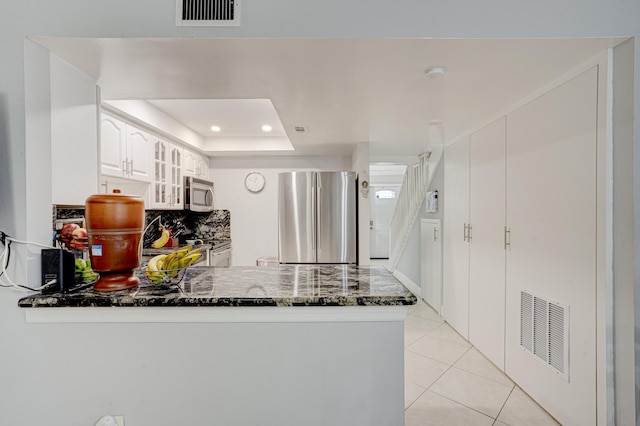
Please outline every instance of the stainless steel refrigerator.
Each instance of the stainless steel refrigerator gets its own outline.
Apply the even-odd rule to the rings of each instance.
[[[279,174],[279,262],[303,264],[316,263],[356,263],[356,246],[357,240],[356,227],[356,172],[288,172]]]

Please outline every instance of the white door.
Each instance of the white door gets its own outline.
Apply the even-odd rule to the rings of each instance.
[[[469,244],[467,240],[469,220],[469,139],[466,138],[447,148],[444,154],[444,212],[445,216],[443,238],[444,249],[443,278],[443,294],[444,318],[459,334],[468,340],[469,300]]]
[[[399,187],[395,186],[371,186],[370,191],[370,258],[387,259],[389,256],[389,228],[396,204]]]
[[[488,358],[499,368],[504,369],[505,297],[505,259],[504,232],[506,208],[505,203],[505,175],[506,171],[505,158],[505,117],[470,135],[470,215],[471,233],[469,265],[469,340]]]
[[[436,219],[421,219],[421,282],[422,298],[439,314],[441,314],[442,296],[442,268],[441,261],[442,257],[441,230],[440,220]]]
[[[508,115],[507,120],[507,224],[510,228],[510,244],[507,251],[506,338],[505,372],[563,424],[596,425],[596,299],[597,221],[596,213],[598,68],[594,67]],[[547,300],[568,305],[568,332],[563,334],[562,327],[549,327],[551,361],[562,366],[562,351],[568,346],[567,364],[568,381],[563,378],[537,357],[520,346],[521,300],[523,289]],[[544,314],[545,303],[541,303],[529,312],[536,313],[539,305]],[[544,343],[548,335],[541,333],[540,338]],[[540,315],[542,325],[548,317]]]

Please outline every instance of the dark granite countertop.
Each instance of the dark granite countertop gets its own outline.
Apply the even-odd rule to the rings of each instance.
[[[168,286],[154,286],[144,279],[139,287],[115,292],[103,293],[93,291],[91,286],[63,293],[35,294],[19,299],[19,306],[24,308],[45,307],[101,307],[178,306],[182,307],[229,306],[371,306],[406,305],[416,304],[417,298],[396,279],[386,268],[378,266],[332,265],[273,265],[275,266],[217,268],[194,266],[187,269],[184,279],[179,284]]]

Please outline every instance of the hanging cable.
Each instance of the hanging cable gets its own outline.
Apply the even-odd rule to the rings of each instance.
[[[11,250],[11,244],[14,243],[30,245],[46,248],[54,248],[51,246],[22,240],[18,240],[8,236],[5,232],[0,233],[0,241],[5,247],[0,257],[0,287],[9,288],[21,291],[39,291],[54,283],[48,283],[45,285],[37,288],[33,288],[23,285],[14,283],[8,275],[7,268],[8,268]]]

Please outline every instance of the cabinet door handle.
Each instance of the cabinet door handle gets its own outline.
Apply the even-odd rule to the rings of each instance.
[[[506,226],[504,228],[504,246],[505,250],[509,249],[511,244],[510,239],[510,228]]]
[[[473,225],[469,224],[467,230],[468,228],[468,232],[467,241],[470,242],[472,241],[472,226]]]
[[[433,241],[436,242],[437,240],[437,228],[434,228],[433,231]]]
[[[467,242],[468,240],[468,233],[467,235],[468,229],[468,224],[466,223],[464,223],[463,234],[463,241]]]
[[[122,172],[124,177],[127,177],[128,175],[128,163],[126,158],[125,158],[122,163]]]
[[[129,176],[132,176],[133,172],[133,159],[129,161]]]

